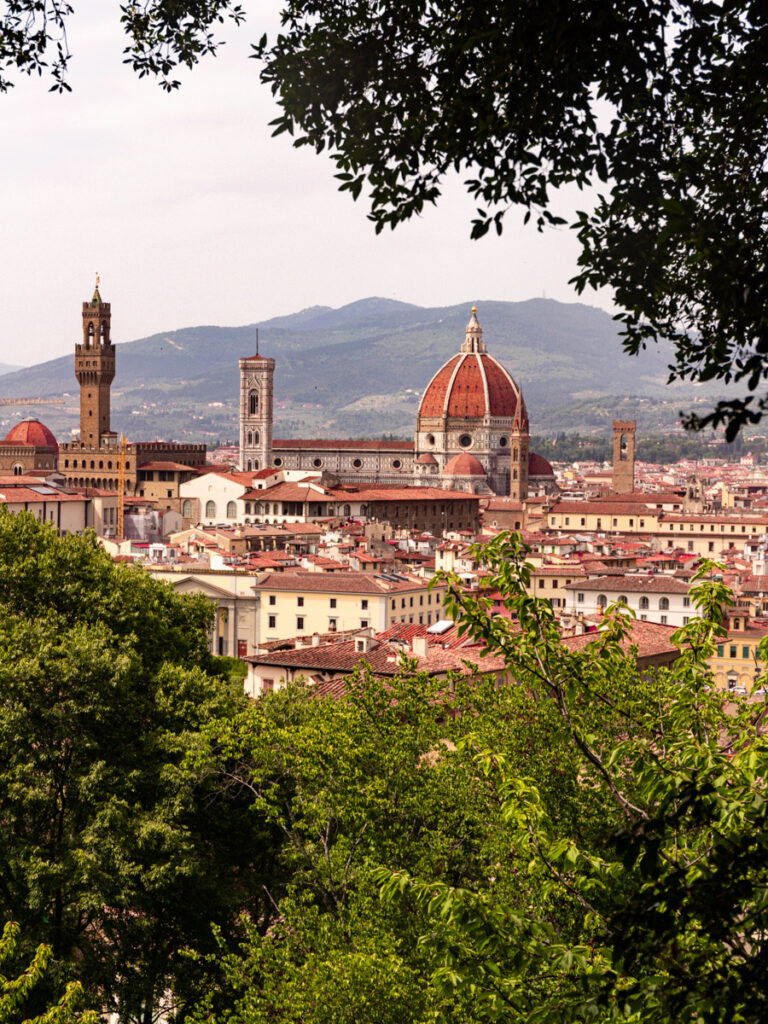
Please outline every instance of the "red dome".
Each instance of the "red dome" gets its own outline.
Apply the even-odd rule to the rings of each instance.
[[[33,445],[39,447],[53,447],[58,453],[58,444],[54,435],[43,423],[33,417],[23,420],[14,426],[6,436],[5,441],[9,443]]]
[[[417,464],[430,465],[437,465],[437,461],[431,453],[424,453],[418,457],[416,461]]]
[[[554,478],[554,471],[550,463],[543,457],[533,452],[530,452],[528,462],[528,473],[529,477],[549,477]]]
[[[453,457],[447,462],[443,471],[443,475],[448,477],[463,476],[485,476],[485,471],[479,460],[474,456],[466,452],[463,452]]]
[[[424,393],[419,410],[419,416],[431,418],[447,416],[466,419],[482,418],[486,415],[513,418],[521,402],[523,418],[527,424],[527,414],[518,388],[510,375],[494,358],[485,352],[462,352],[450,359],[435,375]]]

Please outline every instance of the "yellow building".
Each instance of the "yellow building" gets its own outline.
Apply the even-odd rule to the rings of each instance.
[[[582,579],[586,579],[588,574],[584,568],[575,564],[569,565],[542,565],[535,568],[532,574],[528,593],[532,596],[549,600],[555,609],[566,608],[566,598],[568,593],[565,589],[567,585]]]
[[[751,622],[747,615],[731,614],[727,637],[721,638],[716,654],[708,661],[715,684],[718,689],[731,691],[742,695],[749,694],[755,685],[756,679],[765,669],[765,665],[760,658],[758,650],[760,642],[768,635],[768,625],[759,625]]]
[[[441,619],[446,587],[440,586],[429,590],[426,580],[393,573],[374,575],[362,572],[329,573],[282,572],[268,574],[253,589],[260,597],[260,622],[259,635],[262,642],[300,636],[372,628],[380,633],[395,623],[414,623],[430,625]]]

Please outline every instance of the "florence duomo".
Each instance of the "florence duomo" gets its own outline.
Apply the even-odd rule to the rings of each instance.
[[[424,391],[418,410],[414,441],[273,439],[273,409],[276,360],[259,354],[240,360],[240,470],[247,472],[270,467],[328,473],[347,483],[418,485],[507,496],[520,503],[532,493],[539,494],[557,491],[553,470],[547,460],[529,451],[529,418],[522,391],[508,371],[488,352],[474,306],[460,351],[437,370]]]

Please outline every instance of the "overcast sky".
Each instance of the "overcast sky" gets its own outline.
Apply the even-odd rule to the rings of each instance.
[[[287,137],[272,138],[268,124],[277,112],[268,90],[259,84],[257,63],[248,59],[250,43],[277,26],[277,4],[245,2],[249,20],[238,30],[227,30],[227,45],[184,78],[181,90],[169,96],[149,79],[138,80],[123,62],[117,3],[81,0],[69,22],[72,94],[49,93],[47,80],[21,79],[9,94],[0,95],[2,266],[0,277],[0,362],[31,364],[70,352],[80,333],[79,304],[91,295],[97,270],[101,274],[103,298],[112,303],[114,341],[119,342],[196,324],[237,325],[255,323],[318,304],[338,306],[373,294],[427,306],[487,299],[518,300],[544,295],[564,301],[577,300],[567,280],[575,273],[577,246],[571,232],[563,229],[540,234],[510,216],[502,238],[468,239],[474,205],[456,181],[436,209],[393,232],[376,237],[364,205],[337,191],[330,160],[292,147]],[[589,293],[583,301],[610,309],[608,297]]]

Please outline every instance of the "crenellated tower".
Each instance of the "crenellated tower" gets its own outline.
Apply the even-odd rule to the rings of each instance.
[[[257,471],[272,465],[273,409],[275,360],[259,354],[257,349],[256,355],[239,360],[240,378],[240,423],[239,466],[242,471]]]
[[[115,373],[115,352],[110,333],[111,317],[110,304],[102,301],[99,291],[99,277],[91,301],[82,304],[83,341],[76,345],[75,362],[75,373],[80,385],[80,443],[99,448],[103,436],[110,434],[110,389]]]

